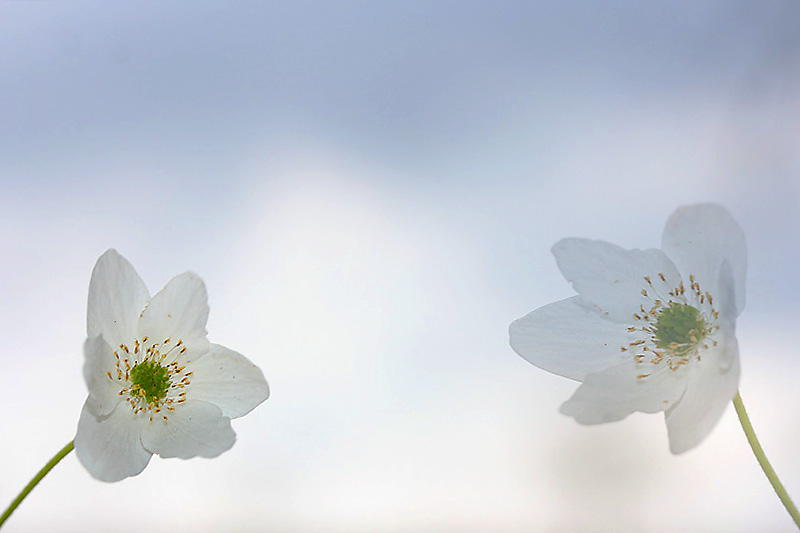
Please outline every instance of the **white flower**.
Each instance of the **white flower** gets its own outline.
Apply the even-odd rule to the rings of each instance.
[[[205,286],[199,277],[189,272],[176,276],[152,299],[143,282],[130,263],[111,248],[99,258],[92,274],[89,290],[84,372],[89,394],[81,413],[74,445],[79,460],[95,478],[105,481],[116,481],[139,474],[148,464],[153,453],[166,457],[214,457],[229,449],[236,439],[229,420],[245,415],[269,396],[268,386],[261,371],[241,354],[207,341],[205,327],[209,311]]]
[[[510,324],[510,345],[519,355],[540,368],[582,382],[571,398],[561,406],[561,412],[586,425],[617,421],[636,411],[651,413],[664,411],[672,453],[680,453],[695,447],[709,434],[736,393],[740,374],[738,347],[735,335],[735,321],[745,304],[746,247],[743,232],[723,206],[703,204],[679,208],[668,220],[662,239],[662,249],[626,250],[606,242],[566,238],[552,248],[560,269],[579,295],[547,305]]]

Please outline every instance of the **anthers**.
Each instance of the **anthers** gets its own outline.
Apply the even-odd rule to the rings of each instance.
[[[636,366],[647,370],[637,374],[637,379],[642,380],[653,374],[663,363],[674,373],[694,361],[701,361],[701,350],[707,350],[710,344],[715,347],[717,342],[711,338],[719,329],[718,320],[719,314],[713,306],[713,296],[708,292],[702,290],[694,275],[690,275],[688,288],[681,279],[676,285],[670,285],[665,274],[661,271],[654,276],[643,276],[644,285],[640,292],[645,301],[632,316],[634,325],[626,327],[626,331],[636,337],[620,349],[623,353],[631,350]]]
[[[120,344],[118,349],[113,351],[115,358],[115,369],[105,372],[110,380],[120,382],[121,388],[118,394],[126,400],[135,414],[146,413],[151,421],[158,417],[165,421],[168,420],[168,413],[174,410],[175,406],[186,401],[186,389],[191,383],[192,372],[187,370],[188,360],[182,357],[188,349],[180,338],[175,342],[169,337],[160,342],[151,342],[148,336],[133,339],[132,348],[125,344]]]

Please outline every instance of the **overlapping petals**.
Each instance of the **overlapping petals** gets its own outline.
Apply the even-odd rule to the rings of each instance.
[[[634,412],[665,412],[671,451],[679,454],[696,446],[710,433],[738,388],[740,370],[734,323],[745,304],[744,281],[746,270],[746,248],[743,232],[725,209],[708,203],[680,208],[667,221],[662,240],[662,250],[626,250],[608,243],[583,239],[563,239],[552,248],[559,267],[579,295],[541,308],[510,324],[510,346],[524,358],[542,369],[582,382],[572,397],[562,405],[561,412],[584,424],[597,424],[619,420]],[[698,328],[676,331],[674,327],[676,313],[692,308]]]
[[[151,299],[144,284],[129,262],[112,249],[100,256],[92,274],[89,292],[84,372],[89,394],[82,410],[75,439],[75,450],[81,462],[94,477],[104,481],[115,481],[141,473],[154,453],[166,457],[214,457],[230,448],[236,439],[229,420],[248,413],[269,396],[268,386],[259,368],[237,352],[208,342],[205,328],[209,311],[205,287],[201,279],[193,273],[185,273],[175,277]]]

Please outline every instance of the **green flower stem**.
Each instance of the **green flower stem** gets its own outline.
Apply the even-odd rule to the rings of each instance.
[[[24,499],[40,481],[44,478],[47,473],[67,455],[73,450],[74,441],[70,441],[67,445],[62,448],[34,477],[24,488],[3,513],[0,517],[0,528]]]
[[[800,514],[768,460],[756,436],[742,401],[740,394],[738,392],[733,400],[734,406],[748,441],[758,462],[779,498],[799,529],[800,527]]]

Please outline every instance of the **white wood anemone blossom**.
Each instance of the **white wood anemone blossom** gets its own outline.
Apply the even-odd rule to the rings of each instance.
[[[260,369],[239,353],[208,341],[205,327],[209,310],[204,282],[191,271],[177,276],[152,298],[140,277],[129,262],[111,248],[99,258],[93,271],[89,288],[84,373],[89,392],[81,413],[74,444],[78,458],[91,475],[102,481],[117,481],[141,473],[155,453],[166,458],[215,457],[232,447],[236,439],[230,420],[245,415],[269,397],[269,388]]]
[[[526,360],[545,370],[581,382],[573,396],[562,405],[560,411],[582,424],[598,424],[620,420],[637,411],[648,413],[664,412],[671,451],[677,455],[699,445],[719,421],[728,403],[737,395],[740,367],[735,323],[745,304],[746,245],[743,232],[725,208],[709,203],[679,208],[668,220],[663,233],[661,249],[627,250],[606,242],[572,238],[559,241],[552,250],[561,271],[579,295],[544,306],[513,322],[510,327],[510,345]]]

